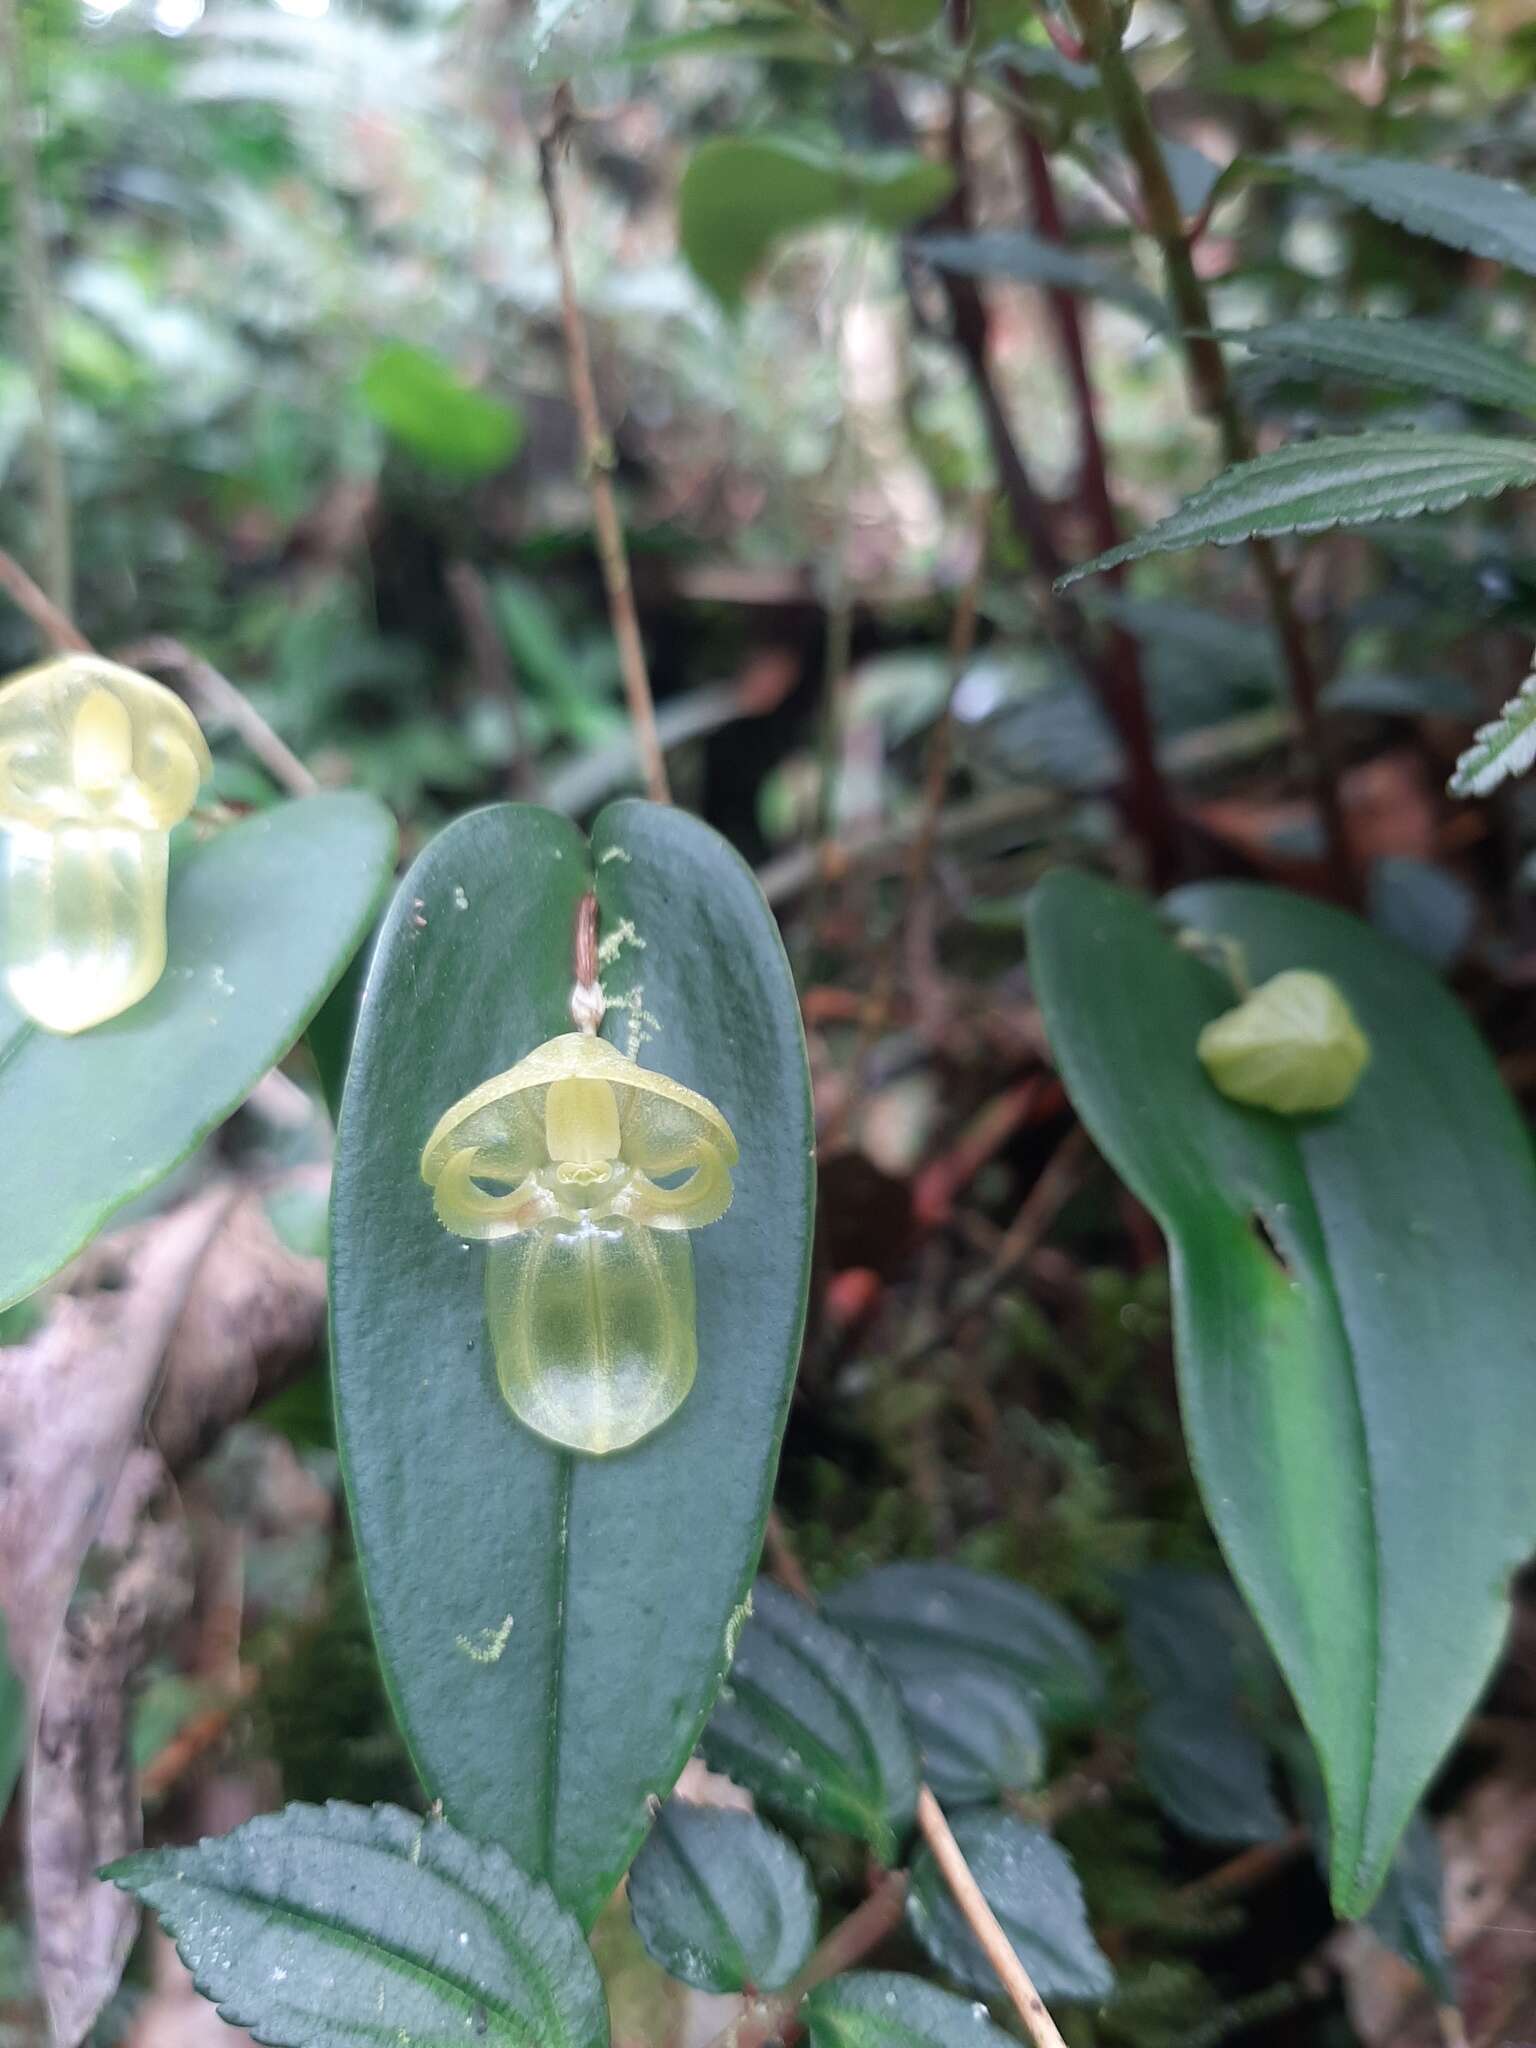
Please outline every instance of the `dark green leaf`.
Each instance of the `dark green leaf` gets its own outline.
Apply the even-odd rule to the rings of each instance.
[[[976,1669],[1006,1676],[1025,1689],[1047,1720],[1073,1722],[1089,1718],[1103,1702],[1103,1674],[1096,1650],[1082,1630],[1056,1605],[1016,1582],[963,1566],[928,1562],[906,1562],[877,1567],[838,1587],[826,1600],[826,1613],[859,1635],[891,1670],[930,1674],[936,1669]]]
[[[1467,950],[1482,912],[1478,895],[1455,873],[1439,864],[1405,855],[1391,855],[1372,861],[1367,878],[1366,907],[1372,923],[1439,971],[1447,972]]]
[[[913,1735],[892,1683],[861,1645],[810,1607],[763,1579],[754,1587],[752,1615],[741,1633],[727,1686],[703,1736],[705,1759],[754,1793],[769,1810],[816,1827],[845,1831],[867,1841],[884,1863],[892,1863],[915,1810],[920,1768]]]
[[[1163,1812],[1188,1834],[1220,1843],[1255,1843],[1278,1839],[1288,1828],[1271,1786],[1269,1761],[1263,1746],[1240,1721],[1229,1698],[1199,1692],[1186,1696],[1161,1698],[1141,1714],[1136,1725],[1137,1764],[1143,1781]]]
[[[683,253],[696,274],[728,308],[739,304],[748,283],[776,239],[837,218],[898,230],[934,211],[947,195],[953,182],[947,169],[913,154],[897,152],[863,156],[791,138],[734,137],[713,139],[697,147],[689,161],[679,189],[679,234]]]
[[[324,1808],[293,1805],[194,1847],[146,1851],[110,1866],[103,1874],[151,1907],[171,1935],[198,1988],[232,2025],[247,2027],[276,2048],[378,2048],[386,2039],[437,2048],[479,2039],[513,2048],[606,2048],[609,2036],[602,1986],[579,1929],[544,1886],[520,1871],[503,1850],[476,1844],[443,1823],[384,1806],[368,1809],[330,1801]]]
[[[869,1971],[842,1975],[814,1989],[802,2008],[812,2048],[1013,2048],[1013,2038],[992,2022],[983,2007],[904,1973]]]
[[[471,477],[495,472],[513,457],[523,437],[522,419],[514,407],[472,388],[439,356],[405,343],[391,343],[373,352],[362,372],[357,389],[365,410],[403,447],[425,464],[451,475]]]
[[[1293,359],[1370,381],[1460,398],[1470,403],[1536,412],[1536,369],[1507,350],[1430,322],[1395,319],[1337,317],[1325,319],[1288,321],[1242,331],[1230,337],[1257,355]]]
[[[805,1964],[816,1937],[817,1902],[809,1871],[794,1846],[752,1813],[691,1805],[675,1799],[665,1805],[629,1873],[628,1895],[635,1926],[650,1956],[671,1975],[696,1988],[718,1993],[782,1989]]]
[[[1130,308],[1156,329],[1166,325],[1167,313],[1161,301],[1132,277],[1119,272],[1074,249],[1021,229],[968,234],[937,234],[918,237],[911,246],[935,266],[973,276],[998,277],[1023,284],[1100,297]]]
[[[920,1747],[924,1777],[941,1802],[958,1806],[995,1803],[1009,1794],[1028,1792],[1040,1784],[1045,1761],[1045,1741],[1031,1699],[1017,1680],[990,1670],[936,1664],[928,1669],[900,1664],[892,1671]]]
[[[419,857],[384,922],[367,986],[340,1125],[332,1218],[333,1348],[339,1437],[375,1629],[398,1713],[425,1783],[456,1822],[502,1844],[584,1918],[597,1912],[645,1832],[648,1799],[670,1792],[729,1662],[732,1632],[756,1562],[802,1327],[810,1236],[812,1134],[799,1008],[773,921],[748,870],[710,830],[677,811],[621,802],[598,818],[591,849],[569,822],[527,806],[498,806],[458,820]],[[577,901],[596,876],[612,1032],[623,1042],[629,1005],[649,1040],[642,1058],[717,1102],[741,1142],[734,1203],[724,1220],[693,1235],[700,1367],[679,1414],[635,1450],[602,1460],[564,1454],[515,1422],[497,1387],[484,1319],[481,1258],[439,1227],[418,1170],[421,1147],[445,1107],[570,1025],[571,948]],[[679,1502],[708,1542],[680,1542]]]
[[[27,1295],[78,1251],[118,1207],[158,1183],[236,1108],[260,1078],[288,1051],[339,977],[367,929],[394,860],[394,825],[380,804],[361,794],[335,794],[277,806],[241,822],[173,861],[168,908],[168,961],[161,980],[141,1004],[75,1038],[56,1037],[33,1027],[0,996],[0,1109],[8,1183],[16,1192],[0,1230],[0,1306]]]
[[[1008,1814],[978,1813],[960,1816],[952,1822],[954,1835],[981,1889],[1044,2001],[1102,2001],[1114,1988],[1113,1974],[1089,1927],[1079,1882],[1067,1853],[1042,1830]],[[914,1931],[930,1957],[955,1981],[987,1998],[1002,1995],[999,1981],[964,1920],[926,1847],[914,1863],[907,1913]]]
[[[1310,152],[1271,159],[1272,166],[1283,173],[1319,185],[1417,234],[1536,275],[1536,200],[1511,182],[1406,159]]]
[[[1454,674],[1354,670],[1338,676],[1323,689],[1322,700],[1327,710],[1385,716],[1440,717],[1466,721],[1476,716],[1479,702],[1468,684]]]
[[[1124,562],[1209,544],[1227,547],[1252,538],[1305,534],[1450,510],[1470,500],[1536,484],[1536,443],[1472,434],[1384,430],[1296,443],[1230,468],[1191,495],[1175,512],[1144,533],[1066,574],[1061,587]]]
[[[1536,1527],[1536,1476],[1522,1448],[1536,1428],[1536,1381],[1523,1367],[1536,1314],[1536,1176],[1527,1137],[1481,1040],[1429,971],[1358,921],[1278,892],[1230,884],[1181,891],[1170,906],[1183,925],[1240,944],[1254,983],[1296,966],[1334,979],[1371,1042],[1372,1060],[1349,1103],[1329,1117],[1290,1121],[1225,1101],[1204,1077],[1194,1052],[1201,1026],[1232,1005],[1231,985],[1169,937],[1151,906],[1108,884],[1060,870],[1038,887],[1028,910],[1031,967],[1062,1076],[1094,1139],[1170,1237],[1182,1418],[1207,1509],[1238,1583],[1268,1636],[1323,1762],[1333,1819],[1332,1893],[1341,1912],[1361,1913],[1381,1886],[1406,1819],[1482,1685],[1507,1625],[1506,1586]]]
[[[1386,1946],[1417,1969],[1436,1994],[1438,2004],[1453,2008],[1459,2001],[1455,1969],[1446,1944],[1442,1904],[1444,1879],[1439,1847],[1433,1828],[1421,1810],[1410,1821],[1382,1891],[1365,1922]]]

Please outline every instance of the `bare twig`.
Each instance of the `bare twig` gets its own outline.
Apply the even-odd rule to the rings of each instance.
[[[563,86],[556,94],[551,121],[539,144],[540,175],[559,276],[567,374],[578,420],[600,563],[628,706],[649,797],[659,803],[671,802],[667,771],[656,728],[654,705],[629,569],[622,525],[611,476],[613,454],[601,421],[584,320],[578,303],[560,177],[560,160],[571,118],[570,94]]]
[[[942,1810],[926,1784],[918,1790],[917,1825],[969,1929],[997,1975],[1036,2048],[1067,2048],[1065,2043],[1025,1967],[978,1885]]]
[[[1216,423],[1227,462],[1242,462],[1254,452],[1248,431],[1237,405],[1220,341],[1215,337],[1208,298],[1194,264],[1189,238],[1148,105],[1121,43],[1121,27],[1110,0],[1071,0],[1074,17],[1099,73],[1109,111],[1138,177],[1146,222],[1161,251],[1165,275],[1196,403]],[[1271,541],[1257,537],[1248,544],[1266,599],[1288,678],[1292,700],[1311,761],[1315,792],[1335,878],[1344,894],[1357,895],[1358,883],[1320,703],[1320,690],[1304,626],[1296,608],[1290,578]]]
[[[0,589],[31,622],[53,652],[91,652],[90,645],[70,618],[36,583],[12,556],[0,549]]]
[[[68,615],[73,603],[73,555],[68,483],[58,425],[58,375],[54,343],[51,280],[33,144],[24,32],[19,0],[0,0],[0,108],[7,132],[11,195],[11,233],[15,250],[18,294],[37,406],[36,453],[48,595],[61,614]]]
[[[819,1985],[856,1966],[900,1925],[909,1883],[903,1872],[884,1873],[866,1899],[822,1941],[791,1985],[778,1997],[754,2001],[710,2044],[710,2048],[787,2048],[805,2032],[799,2010],[806,1996]]]
[[[204,658],[173,637],[157,634],[118,651],[115,657],[131,667],[177,673],[205,708],[230,726],[281,787],[298,796],[315,795],[321,786],[307,766],[298,758],[237,687]]]

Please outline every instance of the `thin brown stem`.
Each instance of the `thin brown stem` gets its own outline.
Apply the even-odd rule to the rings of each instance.
[[[571,118],[571,102],[565,87],[557,91],[551,123],[539,143],[540,175],[559,277],[567,375],[578,421],[598,552],[632,728],[648,794],[655,803],[670,803],[671,797],[632,586],[623,529],[612,481],[613,453],[602,424],[585,325],[577,296],[560,175],[561,158]]]
[[[322,787],[312,772],[286,744],[239,688],[204,658],[172,636],[155,635],[117,651],[115,657],[128,666],[179,676],[192,696],[206,709],[236,732],[249,751],[281,787],[296,796],[314,795]]]
[[[815,1605],[815,1594],[777,1507],[772,1507],[767,1517],[764,1550],[772,1577],[787,1590],[810,1604]]]
[[[12,556],[0,550],[0,589],[30,621],[52,652],[91,652],[89,643],[64,610],[50,598]]]
[[[781,1995],[752,2002],[708,2047],[713,2048],[788,2048],[806,2031],[799,2011],[807,1995],[819,1985],[855,1967],[900,1926],[909,1884],[904,1872],[883,1873],[866,1899],[821,1942],[797,1977]]]
[[[1036,2048],[1066,2048],[1066,2044],[1025,1967],[977,1883],[942,1810],[926,1784],[919,1790],[916,1815],[918,1826],[963,1918],[1001,1983]]]
[[[58,424],[59,394],[49,259],[33,143],[23,22],[18,0],[0,0],[0,113],[7,131],[13,239],[20,311],[37,405],[37,424],[34,440],[43,534],[43,554],[48,595],[61,614],[68,616],[73,604],[73,548],[67,475]]]
[[[1216,424],[1228,464],[1250,458],[1254,447],[1237,403],[1203,283],[1196,270],[1190,240],[1148,104],[1121,45],[1119,21],[1111,0],[1071,0],[1074,16],[1099,75],[1109,112],[1138,178],[1144,219],[1162,254],[1166,282],[1196,404]],[[1269,539],[1255,538],[1248,544],[1265,596],[1313,773],[1314,788],[1335,880],[1348,896],[1359,892],[1320,702],[1320,689],[1305,629],[1295,604],[1290,576]]]

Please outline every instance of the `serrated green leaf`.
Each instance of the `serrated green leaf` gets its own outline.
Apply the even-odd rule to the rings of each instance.
[[[937,234],[918,237],[912,244],[915,251],[940,268],[974,276],[997,277],[1032,286],[1103,298],[1131,309],[1155,329],[1167,325],[1167,312],[1161,300],[1134,279],[1072,248],[1019,229],[966,234]]]
[[[364,408],[399,444],[424,463],[447,474],[468,477],[490,474],[514,456],[523,436],[522,418],[515,407],[467,385],[440,356],[406,343],[391,343],[375,351],[363,368],[356,390]]]
[[[1531,674],[1494,719],[1478,728],[1471,746],[1459,758],[1448,785],[1451,794],[1465,798],[1484,796],[1513,776],[1525,773],[1536,758],[1536,673]]]
[[[985,2006],[942,1990],[915,1977],[899,1972],[870,1971],[844,1974],[813,1990],[802,2009],[812,2048],[1014,2048],[1014,2040],[989,2018]]]
[[[1230,984],[1172,940],[1152,907],[1112,885],[1060,870],[1038,887],[1028,908],[1031,969],[1064,1083],[1098,1145],[1170,1238],[1182,1418],[1205,1504],[1236,1580],[1270,1641],[1323,1762],[1333,1820],[1332,1890],[1341,1913],[1363,1912],[1381,1886],[1403,1826],[1481,1687],[1507,1625],[1506,1586],[1536,1527],[1536,1476],[1522,1450],[1536,1427],[1536,1380],[1525,1368],[1536,1311],[1536,1177],[1527,1136],[1481,1041],[1458,1006],[1425,967],[1357,920],[1273,890],[1221,884],[1180,891],[1169,908],[1191,930],[1239,944],[1255,982],[1300,965],[1336,981],[1372,1043],[1372,1061],[1347,1105],[1327,1117],[1290,1121],[1228,1103],[1203,1077],[1194,1050],[1202,1026],[1231,1005]]]
[[[915,1810],[920,1775],[916,1743],[891,1680],[860,1643],[814,1610],[765,1579],[754,1587],[752,1613],[741,1634],[727,1684],[704,1733],[702,1746],[707,1762],[753,1792],[761,1803],[779,1816],[858,1836],[887,1864],[893,1862]]]
[[[501,1849],[476,1844],[447,1825],[389,1807],[363,1808],[330,1801],[324,1808],[294,1805],[192,1847],[154,1850],[124,1859],[102,1873],[155,1911],[202,1992],[232,2025],[246,2027],[275,2048],[377,2048],[385,2040],[442,2048],[477,2039],[517,2048],[606,2048],[609,2036],[602,1986],[580,1930],[545,1886],[524,1874]]]
[[[1230,468],[1191,495],[1175,512],[1144,533],[1066,574],[1059,587],[1127,562],[1204,545],[1230,546],[1257,537],[1279,538],[1451,510],[1469,501],[1536,484],[1536,443],[1469,434],[1384,430],[1292,444]]]
[[[396,845],[393,821],[373,798],[348,792],[279,805],[244,820],[173,861],[168,904],[168,957],[162,979],[144,1000],[123,1014],[72,1039],[53,1036],[29,1024],[0,993],[0,1126],[5,1134],[7,1195],[0,1221],[0,1308],[30,1293],[75,1254],[121,1205],[157,1184],[227,1117],[298,1038],[360,944],[388,879]]]
[[[463,817],[432,842],[406,877],[382,927],[365,993],[339,1127],[331,1228],[333,1349],[338,1435],[373,1622],[395,1706],[423,1780],[454,1822],[505,1846],[586,1921],[598,1912],[648,1826],[647,1802],[670,1792],[729,1662],[731,1631],[755,1569],[802,1329],[810,1245],[813,1143],[800,1011],[776,928],[749,871],[714,832],[680,812],[625,801],[601,813],[589,844],[570,822],[529,806],[502,805]],[[630,1015],[647,1039],[640,1058],[707,1096],[728,1117],[742,1149],[730,1213],[693,1237],[699,1376],[674,1418],[630,1452],[597,1459],[562,1452],[520,1426],[496,1385],[485,1321],[481,1254],[440,1228],[418,1170],[422,1146],[440,1114],[472,1087],[567,1029],[576,903],[596,884],[611,1035],[624,1045]],[[679,1501],[709,1541],[679,1542]]]
[[[836,219],[860,220],[885,229],[900,229],[934,211],[950,193],[953,175],[944,167],[911,153],[893,152],[862,156],[795,138],[721,137],[699,145],[688,161],[678,195],[679,236],[683,254],[699,278],[728,307],[739,305],[747,284],[775,241],[788,234]]]
[[[1092,1716],[1103,1701],[1104,1677],[1097,1651],[1082,1629],[1054,1603],[1014,1581],[959,1565],[919,1561],[878,1566],[835,1589],[825,1600],[826,1613],[864,1640],[889,1669],[915,1673],[972,1668],[1008,1677],[1025,1691],[1048,1720],[1074,1724]]]
[[[1038,1991],[1046,2002],[1097,2002],[1114,1989],[1114,1975],[1089,1926],[1077,1875],[1066,1852],[1042,1830],[1006,1813],[979,1813],[959,1816],[952,1823],[955,1838],[977,1882]],[[955,1981],[985,1997],[1002,1996],[1002,1986],[967,1925],[929,1851],[925,1847],[913,1865],[907,1918],[927,1954]]]
[[[1417,234],[1536,275],[1536,199],[1507,181],[1417,161],[1337,153],[1303,153],[1269,159],[1271,168],[1323,187]]]
[[[936,1666],[924,1668],[907,1665],[892,1671],[919,1745],[924,1777],[942,1804],[958,1806],[988,1804],[1035,1789],[1042,1780],[1046,1755],[1045,1739],[1030,1698],[1017,1680],[989,1670]]]
[[[1509,351],[1435,323],[1411,320],[1343,317],[1287,321],[1230,335],[1255,355],[1295,360],[1374,382],[1459,398],[1477,404],[1536,413],[1536,369]]]
[[[649,1955],[672,1976],[696,1988],[717,1993],[780,1990],[801,1970],[815,1942],[818,1905],[809,1870],[794,1847],[753,1813],[692,1805],[676,1799],[667,1802],[630,1870],[627,1889],[633,1922]]]

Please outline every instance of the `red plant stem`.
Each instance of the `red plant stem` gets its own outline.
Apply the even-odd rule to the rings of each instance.
[[[1047,626],[1083,675],[1120,743],[1126,762],[1126,784],[1122,799],[1128,824],[1142,847],[1154,882],[1160,884],[1178,873],[1180,840],[1177,816],[1156,755],[1155,738],[1139,668],[1114,648],[1095,649],[1078,605],[1051,587],[1069,566],[1058,548],[1044,507],[1017,444],[991,369],[989,313],[975,279],[955,271],[941,271],[955,346],[965,361],[982,415],[1000,485],[1013,527],[1029,550],[1033,567],[1041,581],[1039,597]],[[969,165],[965,139],[964,88],[956,88],[952,101],[949,147],[956,187],[943,219],[949,231],[968,232],[972,225]]]

